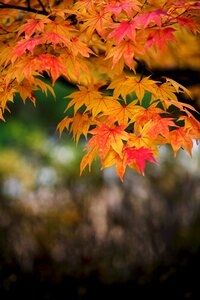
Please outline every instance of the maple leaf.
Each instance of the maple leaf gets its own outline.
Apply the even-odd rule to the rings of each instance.
[[[90,98],[90,102],[87,106],[87,111],[90,111],[94,119],[98,114],[103,113],[106,115],[106,111],[108,110],[108,107],[113,100],[113,98],[109,96],[103,96],[99,91],[98,93],[100,94],[96,94],[96,97],[92,97]]]
[[[116,150],[114,151],[120,155],[122,154],[122,150],[124,145],[123,141],[127,140],[128,138],[128,133],[124,131],[125,127],[121,125],[115,126],[117,125],[113,125],[111,121],[106,124],[99,122],[97,123],[98,125],[99,126],[89,131],[93,136],[92,137],[88,143],[87,147],[93,147],[97,145],[98,149],[98,153],[100,157],[102,162],[103,162],[110,149]]]
[[[92,76],[86,60],[83,57],[74,55],[71,50],[67,51],[69,50],[65,48],[62,51],[62,55],[61,53],[60,58],[65,66],[67,66],[66,70],[67,74],[66,72],[67,79],[71,82],[76,85],[78,85],[86,83],[87,86],[91,81],[91,76]]]
[[[192,98],[191,93],[188,89],[174,80],[170,78],[166,77],[162,77],[166,79],[166,82],[170,82],[171,84],[175,89],[177,93],[182,92],[189,96],[191,98]]]
[[[116,43],[119,44],[126,36],[135,43],[135,41],[136,31],[133,20],[132,22],[122,20],[122,22],[121,23],[116,25],[114,30],[110,32],[107,38],[109,39],[113,37],[117,38],[116,39]]]
[[[103,11],[99,12],[97,11],[93,11],[89,14],[83,17],[83,20],[84,22],[81,28],[82,31],[86,31],[86,36],[87,34],[88,39],[91,39],[92,34],[96,31],[102,37],[104,37],[106,33],[106,28],[109,28],[110,22],[111,22],[110,13],[108,13]]]
[[[59,130],[60,134],[60,136],[61,136],[65,128],[68,130],[69,130],[70,125],[73,121],[73,117],[70,117],[66,116],[62,121],[61,120],[57,126],[56,130]]]
[[[67,39],[70,39],[71,37],[71,32],[76,32],[77,30],[73,27],[72,27],[68,21],[60,20],[61,21],[56,20],[48,23],[48,26],[46,26],[46,32],[55,33]]]
[[[120,14],[121,12],[125,12],[128,16],[133,17],[133,11],[139,12],[141,9],[141,4],[140,2],[136,0],[133,0],[128,2],[124,1],[117,2],[113,1],[109,1],[109,3],[105,5],[104,10],[105,12],[109,12],[111,11],[113,15],[117,18]]]
[[[38,86],[40,90],[41,89],[42,92],[45,93],[46,97],[48,95],[48,91],[52,94],[55,99],[56,96],[54,90],[51,85],[48,84],[36,77],[34,77],[33,81],[32,79],[33,86],[34,84],[37,88]]]
[[[74,99],[70,101],[65,111],[67,110],[74,105],[74,112],[75,114],[78,110],[80,108],[84,105],[88,108],[93,110],[94,106],[94,104],[92,105],[93,102],[97,100],[97,101],[101,101],[102,100],[102,96],[101,92],[97,91],[94,86],[89,86],[88,88],[83,86],[78,86],[79,90],[79,91],[74,92],[65,98],[70,98]]]
[[[141,126],[145,125],[148,121],[152,120],[153,121],[159,119],[160,119],[160,114],[164,112],[163,111],[161,108],[157,107],[158,103],[156,102],[152,104],[147,108],[146,108],[142,106],[136,105],[135,108],[135,112],[133,116],[132,116],[130,121],[132,122],[136,122]]]
[[[115,46],[111,49],[110,49],[105,58],[106,59],[112,58],[113,63],[113,67],[118,63],[119,63],[121,58],[123,58],[125,62],[129,67],[130,69],[134,70],[133,59],[135,56],[135,54],[144,54],[144,50],[141,46],[134,43],[133,41],[129,40],[123,40],[116,46]]]
[[[155,89],[156,85],[155,84],[156,82],[150,79],[149,80],[150,76],[148,77],[144,77],[140,80],[137,76],[119,76],[118,78],[114,79],[108,87],[108,89],[114,89],[114,97],[118,98],[120,93],[124,100],[125,100],[127,95],[132,93],[135,92],[138,99],[141,102],[143,98],[146,91],[153,93],[157,92],[156,91]]]
[[[40,72],[44,71],[49,72],[52,79],[52,83],[54,86],[55,81],[62,75],[66,75],[67,77],[67,70],[65,66],[57,57],[47,54],[44,54],[40,55],[35,58],[34,58],[33,62],[35,62],[37,66],[37,70]]]
[[[199,32],[198,31],[195,21],[187,17],[177,17],[176,19],[180,26],[184,26],[188,28],[191,31],[195,33]]]
[[[139,29],[139,28],[143,28],[143,29],[149,26],[153,26],[156,25],[159,27],[161,27],[164,20],[165,22],[167,17],[168,19],[169,15],[161,9],[157,9],[157,10],[151,12],[145,13],[136,17],[134,21],[135,25],[135,27]]]
[[[138,172],[143,174],[144,176],[145,165],[146,167],[146,161],[149,161],[154,163],[157,164],[157,162],[153,156],[151,149],[146,148],[142,147],[137,148],[131,147],[124,145],[121,156],[113,150],[110,150],[107,155],[103,163],[102,168],[107,168],[116,165],[116,172],[120,178],[123,183],[124,176],[126,169],[127,166],[134,169]]]
[[[180,120],[184,120],[185,125],[184,126],[185,129],[188,130],[188,135],[192,138],[197,140],[197,143],[199,138],[200,140],[200,123],[197,119],[196,120],[192,114],[189,114],[189,116],[182,116],[178,119]]]
[[[5,110],[7,106],[7,102],[12,102],[14,101],[14,97],[16,93],[16,89],[11,86],[8,86],[5,90],[1,91],[0,96],[0,105],[4,113],[4,109]]]
[[[146,162],[147,160],[156,164],[157,163],[154,157],[153,157],[151,149],[140,147],[142,148],[135,148],[125,147],[124,151],[125,151],[126,158],[126,162],[130,167],[135,168],[135,165],[144,176],[144,171],[146,164]]]
[[[24,39],[18,42],[16,46],[14,47],[9,56],[8,59],[10,59],[12,63],[18,58],[20,58],[25,52],[27,50],[31,52],[33,54],[34,49],[37,45],[41,45],[42,44],[41,37],[34,37],[36,38],[32,38]]]
[[[126,158],[123,151],[121,156],[113,150],[110,150],[107,155],[103,163],[102,167],[103,169],[106,168],[110,167],[114,165],[116,165],[116,172],[120,178],[123,183],[123,180],[127,165],[126,160]]]
[[[80,1],[76,1],[73,7],[75,11],[78,10],[76,11],[87,12],[93,12],[95,9],[95,1],[91,0],[78,0]]]
[[[188,153],[192,156],[192,152],[191,152],[193,145],[192,139],[191,137],[187,135],[188,129],[186,129],[183,127],[176,129],[169,132],[168,135],[168,141],[171,145],[174,151],[174,155],[176,155],[178,151],[181,147],[184,147]]]
[[[89,167],[89,171],[91,171],[91,165],[97,154],[98,147],[96,146],[95,146],[89,150],[87,154],[85,154],[81,161],[80,166],[80,174],[81,176],[84,169],[85,169],[88,164]]]
[[[156,29],[152,30],[150,34],[147,39],[146,44],[147,47],[152,47],[150,46],[155,45],[162,50],[166,45],[167,42],[170,41],[174,41],[175,39],[175,35],[174,37],[173,32],[176,30],[173,28],[163,28],[165,29],[158,28],[160,29]]]
[[[26,99],[29,98],[34,104],[35,106],[35,100],[36,100],[34,95],[33,94],[33,90],[36,90],[37,88],[32,86],[29,81],[25,79],[22,83],[17,86],[17,89],[23,102],[25,103]]]
[[[87,114],[78,113],[73,117],[65,117],[59,124],[58,123],[57,130],[59,130],[60,134],[60,136],[65,128],[69,130],[70,127],[70,133],[72,132],[74,138],[77,144],[82,134],[87,138],[87,136],[90,127],[93,123],[92,121]]]
[[[76,55],[80,54],[85,57],[89,57],[90,55],[91,54],[95,55],[95,54],[91,49],[87,47],[85,43],[81,42],[77,37],[75,37],[71,39],[71,50],[74,56],[78,56]]]
[[[172,118],[169,118],[159,117],[155,119],[151,122],[151,125],[148,131],[148,135],[149,137],[152,141],[160,134],[165,137],[167,137],[169,132],[169,127],[176,127],[176,126]]]
[[[51,22],[46,16],[38,15],[37,16],[37,17],[33,19],[28,19],[27,18],[26,23],[19,27],[18,36],[22,34],[23,33],[25,33],[25,37],[29,37],[36,33],[37,31],[40,32],[44,32],[44,25]]]
[[[129,138],[127,142],[127,146],[132,147],[140,148],[141,147],[150,148],[152,143],[148,135],[148,130],[151,125],[149,124],[151,123],[149,120],[149,122],[144,125],[146,126],[141,127],[140,125],[139,130],[135,130],[134,128],[134,133],[129,133]]]
[[[137,111],[136,102],[138,101],[132,101],[132,102],[128,104],[124,103],[125,104],[120,104],[120,102],[114,99],[113,99],[109,101],[108,102],[106,108],[105,107],[103,115],[106,115],[113,120],[117,121],[119,123],[117,124],[122,124],[126,126],[128,125],[130,118],[131,120]]]
[[[152,95],[152,100],[155,100],[160,99],[165,109],[167,109],[171,100],[175,101],[173,102],[178,102],[177,96],[175,95],[176,91],[175,87],[170,84],[172,83],[169,82],[167,82],[160,85],[157,85],[155,86],[154,95]],[[168,104],[167,100],[170,100]]]
[[[200,5],[199,1],[174,1],[171,3],[177,7],[182,8],[182,9],[185,8],[188,10],[189,9],[196,9],[194,8],[200,9]]]
[[[43,33],[42,41],[43,39],[44,43],[49,42],[47,43],[52,43],[52,44],[54,48],[54,50],[56,46],[59,45],[63,46],[64,44],[66,47],[70,47],[71,45],[71,44],[70,40],[64,37],[57,33],[53,32],[48,32],[44,34]]]
[[[142,147],[151,149],[152,153],[156,156],[159,157],[159,154],[157,146],[160,145],[164,144],[168,141],[157,132],[156,133],[157,137],[152,139],[150,133],[149,135],[149,131],[152,135],[152,122],[154,121],[149,120],[151,121],[147,122],[144,126],[138,126],[136,129],[136,124],[134,124],[134,133],[129,133],[129,138],[126,145],[127,145],[127,147],[141,148]]]
[[[161,101],[163,105],[165,108],[169,108],[172,105],[178,108],[179,108],[179,110],[184,112],[189,115],[190,115],[190,112],[187,110],[189,109],[195,112],[195,113],[199,113],[194,107],[186,103],[184,103],[172,100],[166,99],[168,100],[165,100]]]

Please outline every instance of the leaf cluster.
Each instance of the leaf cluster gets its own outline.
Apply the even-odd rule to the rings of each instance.
[[[80,168],[81,174],[87,165],[90,169],[92,163],[96,156],[100,157],[102,169],[116,164],[116,171],[122,181],[127,166],[143,174],[147,160],[156,163],[159,158],[159,148],[167,143],[171,145],[175,155],[180,148],[184,148],[191,156],[194,139],[198,142],[200,135],[200,125],[193,115],[194,108],[190,105],[182,103],[178,100],[179,94],[183,93],[190,97],[190,93],[184,86],[169,78],[164,77],[158,80],[153,80],[150,76],[146,77],[136,72],[138,64],[142,61],[148,63],[151,58],[151,53],[165,51],[169,46],[177,41],[176,36],[183,28],[194,35],[199,33],[199,19],[200,5],[198,1],[113,0],[103,1],[98,0],[58,1],[51,0],[25,1],[5,0],[0,2],[0,45],[1,49],[0,66],[0,118],[4,121],[4,111],[9,110],[8,105],[9,101],[13,102],[16,94],[19,93],[24,103],[29,99],[35,104],[36,100],[34,92],[40,90],[54,94],[53,88],[42,80],[42,76],[49,75],[53,86],[61,76],[77,86],[78,90],[67,97],[69,102],[66,108],[66,116],[58,125],[57,129],[62,133],[65,128],[71,133],[77,143],[82,136],[90,138],[85,148],[87,152],[82,160]]]

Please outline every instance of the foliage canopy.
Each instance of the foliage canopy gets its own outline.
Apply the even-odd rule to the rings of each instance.
[[[82,174],[86,166],[90,167],[96,156],[100,157],[102,169],[116,164],[116,171],[122,181],[127,166],[143,174],[147,160],[154,163],[159,156],[159,148],[167,143],[171,145],[175,155],[182,147],[191,155],[194,140],[198,141],[200,137],[200,123],[194,116],[195,109],[190,105],[179,101],[179,96],[182,92],[191,98],[189,90],[172,79],[165,77],[156,79],[137,72],[138,66],[149,63],[151,59],[155,59],[155,54],[166,50],[171,43],[177,43],[177,36],[183,29],[197,35],[200,30],[199,21],[200,1],[114,0],[101,1],[97,0],[62,1],[46,0],[21,1],[11,0],[0,1],[0,45],[1,49],[0,66],[0,118],[4,121],[4,110],[9,110],[8,103],[14,101],[15,94],[19,93],[24,103],[29,99],[35,104],[34,92],[39,89],[46,93],[49,91],[54,94],[52,87],[60,76],[77,86],[77,91],[67,96],[69,100],[66,110],[66,116],[58,125],[57,129],[62,133],[65,128],[70,131],[77,143],[82,135],[91,137],[85,148],[86,153],[81,162],[80,170]],[[52,86],[45,83],[43,78],[46,74],[51,78]],[[67,113],[73,109],[73,114]]]

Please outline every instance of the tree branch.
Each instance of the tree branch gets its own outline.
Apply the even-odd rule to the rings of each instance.
[[[30,4],[30,0],[27,0],[27,4],[28,8],[31,8]]]
[[[42,8],[42,11],[46,14],[48,14],[48,12],[47,12],[45,7],[41,0],[38,0],[39,3]]]
[[[23,11],[30,12],[43,15],[48,15],[48,12],[45,10],[41,10],[43,11],[35,9],[28,6],[26,7],[14,5],[8,4],[6,4],[0,1],[0,9],[3,8],[7,8],[19,10]]]

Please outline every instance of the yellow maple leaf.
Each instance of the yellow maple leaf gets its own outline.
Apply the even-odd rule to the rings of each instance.
[[[115,79],[114,79],[108,87],[108,89],[114,89],[114,98],[118,98],[120,94],[122,96],[124,100],[126,100],[126,96],[130,94],[135,92],[136,95],[139,101],[141,102],[144,96],[145,92],[149,92],[154,93],[156,92],[155,88],[157,83],[153,80],[149,79],[151,77],[144,77],[140,79],[136,76],[127,76],[123,75],[119,77]]]

